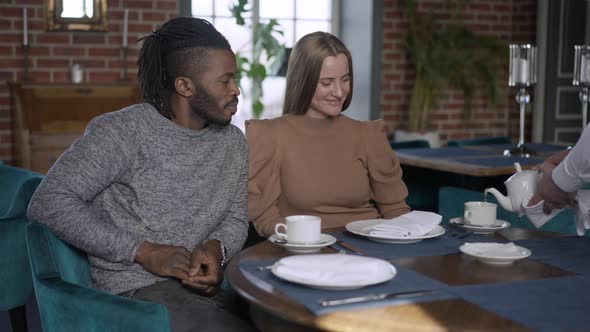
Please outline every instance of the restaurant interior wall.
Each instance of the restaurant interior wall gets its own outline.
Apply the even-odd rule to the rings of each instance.
[[[124,9],[129,9],[129,77],[135,80],[136,70],[135,60],[140,46],[133,41],[164,21],[178,14],[177,0],[108,0],[109,32],[46,32],[45,11],[45,0],[34,0],[20,1],[12,0],[0,3],[0,159],[9,165],[14,163],[14,136],[12,130],[12,112],[9,91],[5,81],[21,81],[23,76],[22,19],[23,8],[28,8],[30,53],[29,62],[30,75],[34,83],[66,83],[70,81],[70,64],[79,63],[85,67],[85,81],[95,83],[119,82],[122,72],[121,41]],[[381,60],[381,116],[386,122],[390,132],[405,126],[413,76],[404,47],[404,38],[406,23],[399,0],[383,0],[383,50]],[[433,113],[433,125],[440,131],[442,141],[485,136],[511,136],[515,138],[518,134],[518,110],[513,98],[515,93],[506,87],[507,91],[506,101],[493,109],[488,109],[482,101],[476,102],[474,111],[475,121],[462,122],[462,98],[458,92],[450,91]],[[537,0],[472,0],[464,18],[472,28],[480,32],[499,36],[508,42],[535,42]],[[440,6],[441,0],[423,0],[419,2],[423,9]],[[527,137],[530,137],[530,112],[527,121]]]
[[[414,77],[414,73],[407,57],[404,42],[408,20],[404,17],[402,0],[384,0],[383,21],[383,41],[381,89],[381,112],[391,135],[397,129],[406,129],[410,96]],[[446,91],[432,114],[432,128],[440,133],[440,138],[443,145],[449,140],[494,136],[510,136],[515,143],[518,137],[519,116],[518,105],[514,100],[514,89],[508,88],[508,67],[504,75],[506,79],[506,99],[495,107],[489,107],[483,99],[475,99],[472,120],[463,121],[463,100],[460,92],[453,90]],[[471,0],[467,8],[461,18],[465,24],[476,32],[499,37],[507,43],[535,43],[536,35],[537,0]],[[419,11],[436,11],[443,22],[449,22],[447,13],[441,7],[444,1],[436,0],[419,0]],[[530,141],[531,133],[531,112],[527,112],[525,141]],[[508,55],[508,45],[505,53]],[[534,94],[532,98],[534,104]]]
[[[128,56],[129,79],[134,83],[137,71],[135,64],[140,45],[135,41],[168,19],[177,16],[177,0],[109,0],[107,9],[108,25],[108,32],[73,32],[69,31],[57,32],[48,32],[46,28],[46,0],[9,0],[0,3],[0,159],[11,166],[15,160],[15,145],[13,131],[13,113],[7,81],[23,81],[23,8],[27,8],[28,17],[29,65],[29,74],[32,83],[70,83],[70,65],[77,63],[82,65],[85,71],[84,82],[93,83],[119,83],[122,77],[123,65],[121,48],[122,44],[124,10],[129,9],[128,33],[129,57]]]

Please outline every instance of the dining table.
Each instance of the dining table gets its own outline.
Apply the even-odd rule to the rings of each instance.
[[[590,315],[586,314],[590,306],[590,239],[531,229],[508,227],[489,234],[479,234],[445,223],[442,234],[413,243],[382,243],[350,232],[342,227],[322,231],[337,239],[333,244],[322,248],[317,254],[340,254],[379,258],[392,264],[398,272],[393,279],[379,284],[347,290],[317,288],[284,280],[276,275],[270,267],[283,258],[300,254],[287,251],[285,247],[267,240],[243,250],[232,259],[226,270],[226,278],[233,289],[249,302],[250,317],[259,331],[526,331],[586,331],[590,329]],[[530,250],[530,256],[504,265],[487,264],[461,252],[460,247],[466,243],[512,243]],[[321,301],[379,295],[388,294],[387,298],[323,307]]]
[[[530,143],[524,145],[535,152],[535,155],[524,156],[512,154],[505,154],[515,145],[503,144],[473,145],[469,146],[453,147],[400,149],[395,151],[398,157],[403,173],[403,180],[409,188],[409,203],[419,202],[411,208],[423,210],[438,211],[438,192],[441,187],[446,186],[458,187],[482,192],[486,189],[492,187],[497,189],[506,194],[503,182],[516,172],[515,163],[519,163],[523,169],[531,169],[543,162],[549,156],[569,147],[555,144]]]
[[[536,153],[528,156],[507,153],[512,145],[506,144],[477,145],[458,147],[423,148],[400,149],[396,151],[401,165],[475,177],[487,177],[511,175],[515,172],[514,163],[519,162],[524,169],[530,169],[541,163],[549,156],[568,147],[563,145],[551,144],[532,143],[524,145]]]

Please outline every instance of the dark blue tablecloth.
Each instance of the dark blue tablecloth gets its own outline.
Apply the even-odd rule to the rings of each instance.
[[[331,234],[338,239],[355,246],[368,256],[380,258],[388,260],[404,257],[430,256],[460,253],[459,247],[466,242],[498,242],[498,240],[486,235],[468,234],[470,235],[460,238],[453,237],[454,233],[458,236],[463,236],[462,232],[450,229],[440,237],[427,239],[411,244],[398,244],[377,242],[345,231]],[[349,250],[343,247],[344,250]]]
[[[582,277],[563,277],[517,282],[453,287],[448,290],[458,296],[506,318],[520,323],[535,331],[587,331],[590,327],[590,316],[588,312],[590,305],[590,280]]]
[[[529,147],[540,153],[544,153],[544,156],[525,158],[517,156],[503,156],[503,151],[514,147],[514,145],[498,144],[488,145],[477,148],[469,147],[445,147],[429,149],[425,148],[404,149],[400,153],[417,157],[428,158],[437,158],[457,161],[457,162],[486,167],[496,167],[511,166],[517,161],[523,165],[535,165],[541,162],[552,152],[557,152],[566,148],[564,146],[545,144],[524,144]]]
[[[295,301],[302,304],[314,314],[319,315],[335,311],[388,305],[425,302],[454,298],[446,289],[445,284],[404,268],[397,267],[397,275],[391,280],[385,283],[366,287],[355,290],[327,290],[317,289],[294,283],[284,281],[273,275],[270,270],[259,271],[256,267],[261,265],[265,266],[274,263],[273,261],[267,261],[265,262],[240,262],[240,267],[246,276],[256,278],[260,281],[278,289],[286,295]],[[431,294],[423,295],[414,298],[396,299],[390,299],[329,307],[324,307],[320,306],[319,301],[324,300],[338,299],[373,294],[414,291],[420,290],[437,290]]]
[[[528,248],[532,252],[530,259],[558,267],[564,270],[580,274],[590,279],[590,237],[583,237],[573,236],[571,237],[565,237],[516,241],[518,245]]]
[[[506,157],[502,156],[496,156],[492,157],[485,157],[463,158],[459,161],[463,164],[466,164],[484,167],[502,167],[513,166],[515,162],[519,162],[523,166],[533,166],[542,163],[544,159],[534,158],[527,158],[515,156]]]
[[[533,143],[525,143],[524,146],[538,153],[546,153],[557,152],[563,150],[567,148],[567,146],[553,144]],[[503,152],[505,150],[509,150],[514,148],[517,146],[514,144],[511,145],[507,144],[491,144],[486,146],[486,148],[489,148],[499,152]]]
[[[422,148],[404,149],[401,153],[419,157],[432,158],[449,158],[453,157],[482,156],[491,155],[490,151],[481,150],[475,149],[468,149],[460,147],[443,147],[439,148],[435,148],[431,149],[427,148]]]

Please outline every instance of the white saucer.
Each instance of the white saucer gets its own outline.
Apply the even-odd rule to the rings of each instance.
[[[314,255],[296,255],[283,258],[273,264],[271,271],[274,275],[284,280],[308,286],[309,287],[330,290],[347,290],[356,289],[388,281],[395,277],[397,270],[392,264],[384,260],[371,257],[353,255],[331,254],[318,254]]]
[[[440,236],[445,233],[445,229],[439,225],[435,226],[432,231],[422,236],[394,237],[386,237],[371,235],[370,232],[373,226],[384,221],[381,219],[373,219],[371,220],[367,220],[355,221],[348,223],[345,227],[348,231],[354,234],[360,235],[374,241],[387,243],[404,244],[416,243],[424,239],[432,238]]]
[[[450,224],[463,229],[468,230],[476,234],[492,234],[499,230],[501,230],[510,227],[511,225],[509,222],[502,220],[497,219],[494,225],[488,226],[473,225],[465,224],[462,217],[459,217],[450,219]]]
[[[320,242],[312,244],[301,244],[277,242],[277,240],[282,240],[275,234],[272,235],[267,239],[271,242],[282,247],[291,252],[296,253],[312,253],[320,251],[324,247],[334,244],[336,242],[336,238],[331,235],[322,233],[320,237]]]
[[[531,251],[529,249],[509,243],[506,244],[502,243],[487,243],[481,242],[479,243],[466,243],[459,247],[460,251],[467,255],[475,258],[483,263],[495,265],[504,265],[511,264],[517,260],[523,259],[531,255]]]

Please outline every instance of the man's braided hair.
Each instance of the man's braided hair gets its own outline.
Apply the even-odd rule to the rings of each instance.
[[[137,60],[138,70],[138,79],[140,87],[140,98],[153,106],[166,118],[171,119],[175,116],[170,107],[170,97],[175,90],[174,82],[177,77],[182,76],[193,78],[207,65],[207,49],[226,49],[231,51],[231,46],[225,37],[210,23],[203,19],[188,17],[179,17],[170,20],[149,35],[139,39],[144,41]]]

